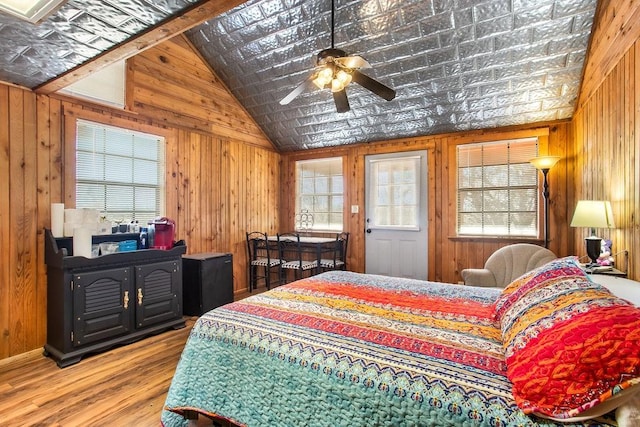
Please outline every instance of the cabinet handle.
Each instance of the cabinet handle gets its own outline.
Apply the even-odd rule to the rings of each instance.
[[[129,300],[129,291],[125,291],[124,294],[123,302],[124,306],[124,309],[126,309],[128,308]]]
[[[142,288],[138,288],[137,292],[138,304],[139,305],[141,306],[142,305],[143,297]]]

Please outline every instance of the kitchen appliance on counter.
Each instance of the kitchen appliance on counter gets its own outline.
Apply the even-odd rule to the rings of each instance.
[[[173,248],[175,239],[175,222],[169,218],[163,217],[159,217],[149,222],[149,241],[151,249],[155,249],[168,250]]]

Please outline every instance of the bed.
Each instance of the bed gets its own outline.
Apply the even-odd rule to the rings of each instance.
[[[640,380],[640,309],[586,277],[574,259],[560,259],[526,274],[503,290],[394,278],[340,271],[322,273],[213,310],[200,317],[193,327],[170,386],[161,420],[164,427],[185,425],[196,415],[228,421],[241,426],[529,426],[582,425],[617,426],[616,413],[629,417],[638,403]],[[579,325],[580,340],[595,340],[609,349],[611,354],[598,356],[598,378],[593,378],[593,367],[571,366],[572,360],[553,361],[573,378],[556,378],[548,372],[550,360],[570,350],[575,358],[575,330],[566,325]],[[600,326],[603,317],[618,328],[612,336],[603,336]],[[549,335],[561,341],[550,346],[538,341]],[[571,396],[556,396],[568,382]],[[540,398],[540,390],[557,390]],[[601,335],[591,338],[588,331]]]

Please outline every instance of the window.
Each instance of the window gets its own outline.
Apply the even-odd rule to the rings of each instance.
[[[538,174],[534,166],[529,163],[530,159],[537,156],[538,146],[537,138],[460,145],[457,148],[457,231],[458,235],[483,236],[530,237],[538,237]]]
[[[161,215],[164,192],[164,138],[147,134],[85,121],[78,121],[76,141],[76,207],[99,209],[112,222],[136,220],[143,224]]]
[[[420,156],[415,157],[391,158],[376,160],[371,160],[371,187],[369,201],[369,205],[373,214],[373,223],[367,225],[371,228],[391,228],[419,230],[420,174]]]
[[[299,231],[309,230],[326,231],[343,231],[343,182],[342,157],[317,160],[300,161],[296,162],[297,189],[296,200],[296,220],[295,229]]]

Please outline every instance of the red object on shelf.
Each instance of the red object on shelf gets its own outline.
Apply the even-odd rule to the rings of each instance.
[[[150,225],[154,226],[154,239],[152,249],[168,250],[172,248],[175,240],[175,222],[169,218],[163,217],[158,217],[152,221]]]

